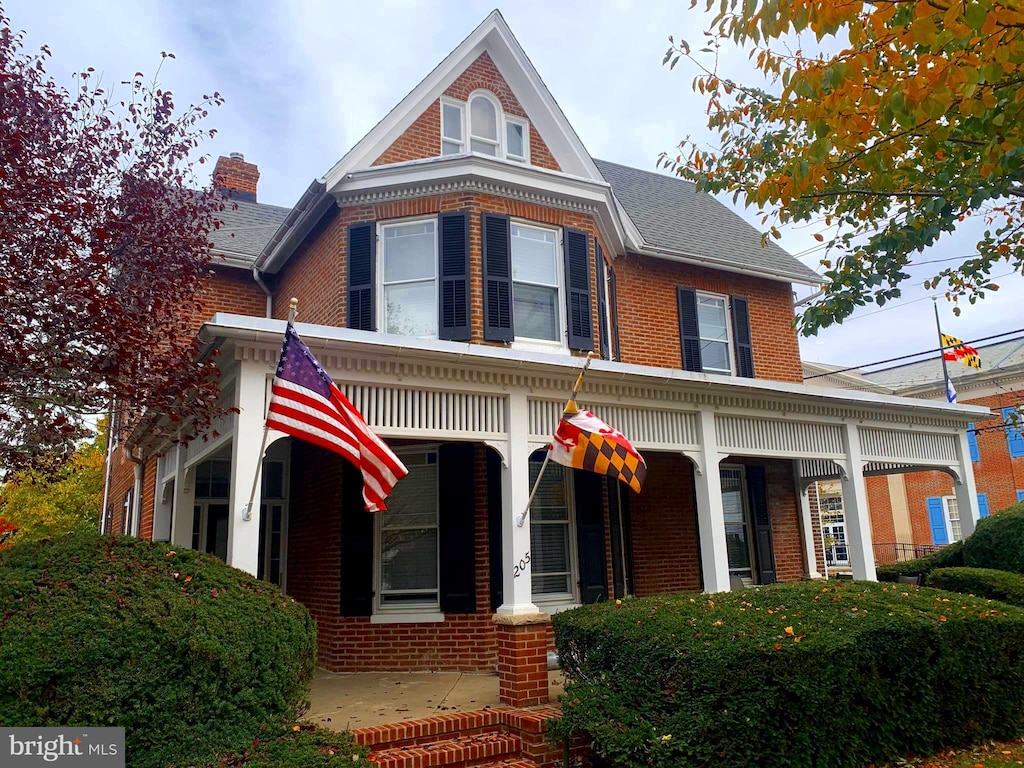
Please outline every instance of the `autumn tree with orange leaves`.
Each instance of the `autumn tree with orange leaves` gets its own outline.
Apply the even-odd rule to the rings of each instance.
[[[699,69],[692,86],[708,98],[708,126],[716,138],[714,150],[686,139],[661,161],[708,193],[729,192],[761,210],[767,236],[779,237],[779,225],[796,222],[821,222],[817,237],[826,247],[823,295],[804,310],[797,327],[806,336],[849,316],[858,306],[898,299],[912,257],[966,220],[981,218],[987,227],[971,256],[935,272],[925,287],[943,289],[950,301],[975,301],[997,288],[990,273],[1002,261],[1018,272],[1024,265],[1024,6],[1015,0],[878,0],[708,0],[707,11],[716,9],[703,50],[694,52],[686,41],[671,41],[664,61],[673,68],[682,60]],[[724,46],[742,46],[767,80],[761,88],[719,76],[717,55]],[[808,44],[823,52],[805,53]]]

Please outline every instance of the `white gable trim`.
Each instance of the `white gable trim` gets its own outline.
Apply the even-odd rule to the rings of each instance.
[[[330,192],[351,171],[369,166],[431,106],[471,63],[486,51],[527,114],[533,128],[539,132],[561,169],[567,174],[598,180],[604,180],[592,159],[499,12],[495,10],[332,168],[327,172],[322,181]]]

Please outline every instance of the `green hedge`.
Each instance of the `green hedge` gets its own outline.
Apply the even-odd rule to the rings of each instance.
[[[271,585],[254,579],[208,555],[128,538],[71,535],[57,540],[17,544],[0,555],[0,726],[125,726],[128,763],[134,767],[153,768],[201,762],[214,752],[250,744],[265,723],[274,728],[295,717],[305,705],[315,657],[315,626],[306,609]]]
[[[368,749],[356,744],[350,734],[334,732],[310,726],[295,726],[296,730],[290,728],[260,733],[258,737],[242,751],[221,754],[204,764],[203,768],[310,768],[371,768],[376,764],[365,759]]]
[[[1024,575],[999,570],[980,568],[961,567],[937,569],[928,574],[927,586],[992,599],[1024,607]]]
[[[803,582],[711,595],[674,595],[587,606],[553,616],[557,647],[568,682],[561,703],[564,717],[554,726],[556,735],[587,734],[598,757],[619,768],[744,767],[748,766],[840,768],[890,761],[907,754],[933,754],[941,748],[1024,734],[1024,609],[926,588],[863,582]]]
[[[994,569],[1024,574],[1024,503],[1020,503],[980,520],[975,532],[964,541],[964,564],[970,567]]]
[[[925,576],[933,570],[940,568],[958,567],[964,565],[963,542],[958,542],[944,547],[929,555],[904,561],[878,566],[876,570],[878,581],[897,582],[900,576],[913,576],[918,575]]]

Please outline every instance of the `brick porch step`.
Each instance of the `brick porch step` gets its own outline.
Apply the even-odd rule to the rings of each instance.
[[[437,715],[430,717],[356,729],[352,730],[352,735],[357,744],[372,748],[377,747],[389,748],[419,744],[424,744],[446,738],[452,738],[457,735],[466,736],[497,730],[502,723],[504,712],[500,707],[492,709]]]
[[[519,736],[503,733],[491,732],[438,740],[427,743],[395,747],[372,752],[369,758],[380,768],[466,768],[486,765],[502,758],[516,758],[520,756],[522,743]]]

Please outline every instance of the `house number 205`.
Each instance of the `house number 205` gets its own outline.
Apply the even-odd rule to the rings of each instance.
[[[518,578],[525,570],[527,565],[531,560],[530,552],[527,552],[521,560],[514,567],[514,578]]]

